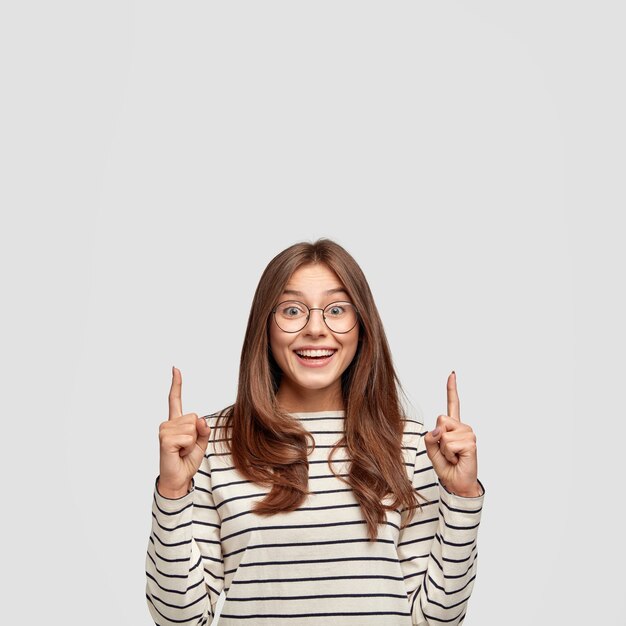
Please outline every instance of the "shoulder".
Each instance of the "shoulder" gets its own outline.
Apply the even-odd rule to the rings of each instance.
[[[403,428],[404,438],[407,438],[419,436],[424,432],[424,421],[417,417],[410,415],[404,414],[402,419],[403,421]]]
[[[214,412],[205,414],[201,416],[206,422],[210,429],[209,441],[205,455],[205,462],[208,462],[210,458],[216,456],[226,458],[230,453],[230,447],[229,442],[231,438],[229,431],[229,422],[228,418],[232,412],[233,404]]]
[[[423,422],[418,417],[404,415],[404,429],[402,443],[402,451],[405,459],[405,463],[408,468],[414,468],[419,450],[424,447],[423,438],[426,432]]]
[[[211,429],[225,429],[230,421],[228,419],[232,412],[234,405],[230,405],[217,411],[202,415]]]

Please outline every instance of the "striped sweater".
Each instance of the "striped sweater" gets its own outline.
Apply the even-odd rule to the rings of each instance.
[[[309,497],[296,511],[261,517],[250,509],[270,491],[247,480],[233,467],[230,455],[210,439],[205,457],[192,482],[192,492],[176,500],[161,496],[155,483],[152,506],[152,524],[146,559],[146,594],[149,611],[156,625],[209,625],[216,613],[216,605],[222,591],[226,595],[217,623],[223,626],[254,624],[273,626],[327,625],[338,626],[412,626],[457,625],[463,623],[477,570],[477,537],[484,495],[469,498],[449,493],[439,482],[426,453],[423,438],[426,432],[422,423],[412,419],[405,420],[403,451],[408,475],[415,489],[425,498],[408,526],[400,530],[401,510],[387,511],[376,542],[369,542],[366,525],[352,489],[332,474],[327,454],[343,434],[344,411],[292,413],[314,437],[316,444],[309,458]],[[347,475],[348,461],[339,448],[331,462],[338,474]],[[204,416],[213,430],[216,415]]]

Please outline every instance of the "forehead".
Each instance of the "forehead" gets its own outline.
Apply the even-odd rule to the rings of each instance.
[[[285,293],[297,291],[305,295],[338,293],[347,295],[345,288],[336,273],[324,264],[308,264],[297,269],[288,280],[283,293]]]

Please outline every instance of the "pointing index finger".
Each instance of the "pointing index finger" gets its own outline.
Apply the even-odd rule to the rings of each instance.
[[[447,387],[447,412],[448,416],[460,422],[460,403],[456,383],[456,375],[454,371],[448,376]]]
[[[181,371],[172,366],[172,381],[168,399],[169,405],[169,420],[183,416],[182,407],[182,399],[181,394],[182,380]]]

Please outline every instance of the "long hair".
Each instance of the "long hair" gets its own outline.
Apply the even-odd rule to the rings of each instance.
[[[331,471],[341,480],[351,486],[365,519],[370,540],[374,541],[378,535],[378,524],[386,522],[385,511],[401,507],[410,511],[421,507],[407,473],[402,451],[402,443],[405,415],[399,394],[404,394],[394,368],[388,343],[369,285],[363,272],[352,256],[340,244],[322,237],[313,243],[301,242],[288,247],[273,258],[263,272],[254,295],[241,354],[238,387],[235,403],[220,413],[214,432],[219,430],[237,469],[248,480],[272,488],[265,498],[253,505],[254,512],[263,516],[297,509],[308,496],[308,475],[307,444],[314,444],[312,435],[296,420],[278,406],[276,397],[282,373],[271,353],[268,334],[272,308],[295,270],[306,264],[323,263],[336,273],[357,309],[360,324],[358,347],[351,363],[342,374],[341,387],[345,410],[345,433],[331,452],[331,458],[340,446],[345,446],[351,463],[348,477],[338,476],[330,463]],[[394,499],[386,506],[380,501],[388,495]],[[413,515],[409,515],[402,524],[403,528]]]

